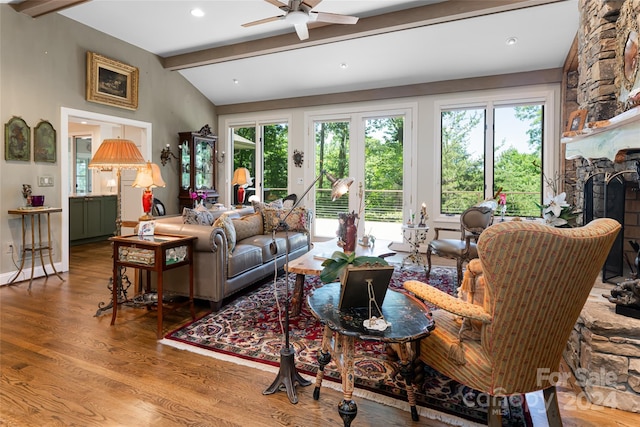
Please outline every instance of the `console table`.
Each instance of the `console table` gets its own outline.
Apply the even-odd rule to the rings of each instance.
[[[42,253],[42,251],[48,251],[49,263],[52,268],[54,273],[60,280],[65,281],[56,270],[53,262],[52,255],[50,219],[50,214],[62,212],[62,208],[40,207],[27,207],[9,210],[7,214],[16,215],[21,215],[22,225],[22,241],[21,260],[19,269],[15,276],[7,284],[12,284],[20,275],[23,269],[27,252],[31,252],[31,274],[29,282],[29,290],[33,280],[35,264],[35,253],[38,252],[40,256],[41,265],[45,276],[48,277]],[[46,213],[47,229],[47,241],[43,244],[41,232],[41,215]],[[26,246],[26,236],[27,232],[26,225],[26,217],[30,218],[31,242],[31,246]],[[38,236],[36,244],[36,236],[35,224],[37,216],[37,234]]]
[[[322,344],[317,356],[319,365],[313,397],[318,401],[325,367],[333,358],[342,376],[343,399],[338,406],[338,411],[344,422],[344,426],[348,427],[357,414],[357,406],[352,397],[355,377],[354,368],[355,339],[386,342],[400,357],[400,372],[405,381],[408,401],[411,407],[411,416],[414,421],[418,420],[415,397],[412,386],[413,376],[412,362],[416,355],[414,344],[417,340],[428,336],[435,326],[428,309],[422,302],[407,294],[392,290],[388,290],[381,309],[384,319],[392,324],[385,330],[380,332],[366,330],[363,325],[364,318],[354,312],[343,312],[338,309],[340,297],[340,282],[334,282],[316,289],[308,297],[308,303],[313,315],[324,324]]]
[[[195,314],[193,296],[194,273],[193,268],[193,246],[197,237],[191,236],[167,235],[155,235],[151,236],[140,236],[136,235],[116,236],[109,239],[113,244],[112,313],[111,325],[115,324],[116,315],[119,302],[118,298],[119,292],[118,288],[120,267],[130,267],[136,269],[146,270],[146,291],[150,292],[151,271],[155,271],[157,275],[157,338],[162,338],[163,306],[163,272],[174,268],[189,265],[189,297],[188,302],[192,319],[195,320]]]

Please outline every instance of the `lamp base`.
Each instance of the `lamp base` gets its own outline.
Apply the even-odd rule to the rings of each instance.
[[[146,213],[137,219],[139,220],[137,221],[149,221],[154,219],[154,217],[148,213]]]
[[[298,403],[298,399],[295,390],[295,385],[296,383],[302,386],[309,386],[312,382],[305,379],[296,371],[294,358],[295,354],[293,347],[289,346],[290,347],[283,347],[280,352],[280,367],[278,375],[272,384],[268,388],[263,391],[264,395],[272,394],[279,390],[285,389],[289,398],[290,402],[294,404]]]

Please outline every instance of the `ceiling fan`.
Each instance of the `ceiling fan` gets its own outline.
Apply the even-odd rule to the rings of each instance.
[[[288,5],[278,0],[263,0],[277,7],[284,12],[284,14],[242,24],[243,27],[248,27],[279,20],[284,20],[294,25],[297,34],[300,40],[305,40],[309,38],[307,23],[312,22],[320,22],[336,24],[356,24],[359,18],[352,16],[322,12],[315,12],[311,10],[323,0],[289,0]]]

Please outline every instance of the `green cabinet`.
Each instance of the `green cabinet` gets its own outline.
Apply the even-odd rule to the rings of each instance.
[[[114,235],[116,226],[115,223],[116,219],[117,203],[116,196],[87,196],[83,197],[73,197],[69,199],[69,239],[72,244],[78,244],[93,241],[103,240]]]

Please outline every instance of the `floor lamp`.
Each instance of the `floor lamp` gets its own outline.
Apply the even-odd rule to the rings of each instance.
[[[295,364],[295,352],[293,348],[290,344],[289,323],[290,296],[289,293],[289,275],[287,271],[285,276],[286,288],[285,311],[285,323],[284,327],[285,343],[280,352],[280,366],[278,374],[275,380],[268,388],[263,391],[263,395],[272,394],[284,387],[291,403],[296,404],[298,400],[295,390],[296,383],[302,386],[307,386],[312,383],[305,379],[296,371]],[[275,257],[277,253],[277,246],[275,240],[275,236],[276,230],[284,230],[286,234],[285,266],[289,264],[289,253],[288,226],[286,221],[291,214],[309,192],[321,178],[325,174],[332,184],[332,202],[348,192],[349,186],[353,183],[354,179],[350,178],[337,179],[323,169],[316,178],[292,207],[290,211],[280,221],[278,227],[273,230],[272,235],[271,252]],[[274,278],[274,288],[276,280]]]
[[[100,171],[116,171],[116,185],[117,189],[116,194],[117,199],[116,222],[116,228],[115,235],[121,235],[121,173],[122,169],[139,169],[145,166],[146,163],[136,145],[132,141],[124,139],[106,139],[101,144],[88,165],[88,169],[96,169]],[[123,297],[126,301],[126,290],[122,284],[122,272],[120,272],[120,279],[118,284],[112,284],[112,286],[118,286],[119,300]],[[108,304],[100,303],[99,308],[95,316],[99,316],[102,312],[112,308],[112,302]]]

